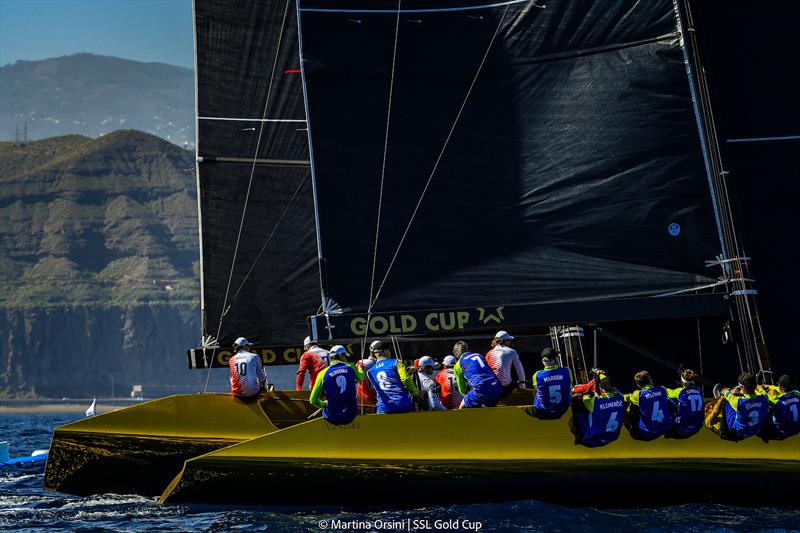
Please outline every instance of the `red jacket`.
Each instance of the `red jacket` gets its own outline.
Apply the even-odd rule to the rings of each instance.
[[[302,390],[305,378],[305,374],[309,372],[309,389],[313,388],[317,375],[328,365],[327,360],[328,352],[321,348],[314,346],[301,356],[297,373],[296,384],[296,390]]]

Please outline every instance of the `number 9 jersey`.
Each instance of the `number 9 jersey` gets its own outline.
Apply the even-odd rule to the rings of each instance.
[[[328,403],[323,410],[323,418],[334,424],[348,424],[354,420],[358,412],[356,393],[356,372],[352,366],[346,363],[334,360],[331,365],[323,370],[322,374],[318,376],[312,391],[311,400],[313,404],[320,405],[315,400],[320,394],[320,380]]]

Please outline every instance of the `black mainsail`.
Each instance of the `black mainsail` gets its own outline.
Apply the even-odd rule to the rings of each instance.
[[[596,3],[549,2],[545,8],[532,2],[411,2],[391,2],[298,1],[318,201],[324,292],[350,313],[369,312],[372,285],[373,312],[596,301],[659,295],[715,284],[718,271],[707,268],[706,261],[725,254],[708,173],[677,12],[673,1]],[[386,121],[390,113],[383,190],[380,183]],[[603,319],[603,305],[594,305],[594,315],[582,319]],[[686,317],[698,311],[687,300]],[[381,214],[379,233],[375,239],[379,205]],[[371,272],[374,252],[377,256],[374,279]]]
[[[306,333],[305,317],[318,311],[320,298],[315,225],[303,92],[298,51],[296,12],[293,2],[285,0],[246,2],[235,0],[194,1],[196,34],[198,184],[201,238],[203,336],[207,345],[228,347],[240,334],[260,344],[286,345],[298,343]]]

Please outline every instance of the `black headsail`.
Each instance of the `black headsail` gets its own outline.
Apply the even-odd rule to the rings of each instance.
[[[298,49],[296,11],[294,1],[195,0],[198,176],[201,244],[203,336],[209,344],[229,347],[237,336],[245,336],[258,344],[297,345],[306,333],[306,316],[319,310],[320,297],[315,225],[306,122]]]
[[[521,312],[514,322],[569,322],[712,314],[724,309],[718,297],[677,296],[652,305],[653,297],[715,284],[718,272],[704,263],[725,253],[690,81],[677,9],[672,0],[607,2],[548,2],[545,8],[530,1],[492,2],[403,2],[389,1],[343,1],[299,0],[300,29],[316,180],[325,295],[342,305],[346,317],[333,317],[335,337],[351,336],[364,329],[348,315],[368,313],[382,315],[408,310],[461,309],[470,325],[482,316]],[[379,315],[374,334],[412,329],[397,316],[393,325]],[[311,320],[321,337],[328,336],[326,320]],[[379,208],[381,213],[374,281],[372,271]],[[390,117],[382,190],[381,179],[388,112]],[[463,326],[457,315],[441,317]],[[418,314],[409,318],[425,329]]]

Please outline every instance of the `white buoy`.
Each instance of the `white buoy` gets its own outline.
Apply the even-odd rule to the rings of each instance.
[[[95,416],[96,412],[96,398],[94,398],[92,403],[85,413],[87,418],[88,417]]]

